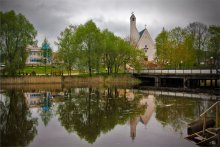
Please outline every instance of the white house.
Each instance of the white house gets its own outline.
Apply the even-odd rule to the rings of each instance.
[[[36,46],[32,46],[28,45],[26,51],[27,49],[28,56],[26,62],[27,65],[40,65],[42,62],[41,63],[42,59],[42,53],[41,48],[40,48]]]
[[[52,62],[52,61],[51,57],[44,57],[43,54],[43,50],[45,50],[44,48],[42,49],[36,46],[32,46],[28,45],[26,49],[26,50],[28,54],[27,60],[26,61],[26,65],[40,65],[45,63],[43,62],[42,62],[45,58],[47,63],[45,64],[51,64]]]

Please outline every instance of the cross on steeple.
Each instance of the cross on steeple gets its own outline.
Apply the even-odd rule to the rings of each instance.
[[[145,28],[146,30],[146,26],[147,26],[145,23]]]
[[[131,14],[133,15],[134,14],[133,10]]]

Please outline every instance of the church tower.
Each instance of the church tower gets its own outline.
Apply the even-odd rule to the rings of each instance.
[[[140,37],[139,33],[136,27],[136,18],[133,12],[132,13],[132,14],[130,18],[130,42],[133,46],[137,47],[137,44]]]

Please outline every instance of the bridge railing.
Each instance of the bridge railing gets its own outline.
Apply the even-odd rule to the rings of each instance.
[[[220,69],[215,70],[217,69],[143,69],[138,71],[134,70],[133,69],[133,73],[137,73],[150,74],[220,74]]]

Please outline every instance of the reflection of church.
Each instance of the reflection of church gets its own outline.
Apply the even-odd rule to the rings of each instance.
[[[146,105],[147,107],[144,114],[138,117],[136,117],[130,120],[130,135],[133,141],[135,139],[136,135],[136,128],[139,122],[146,126],[148,123],[155,109],[155,97],[152,95],[148,95],[148,97],[144,97],[140,102],[140,105]]]

